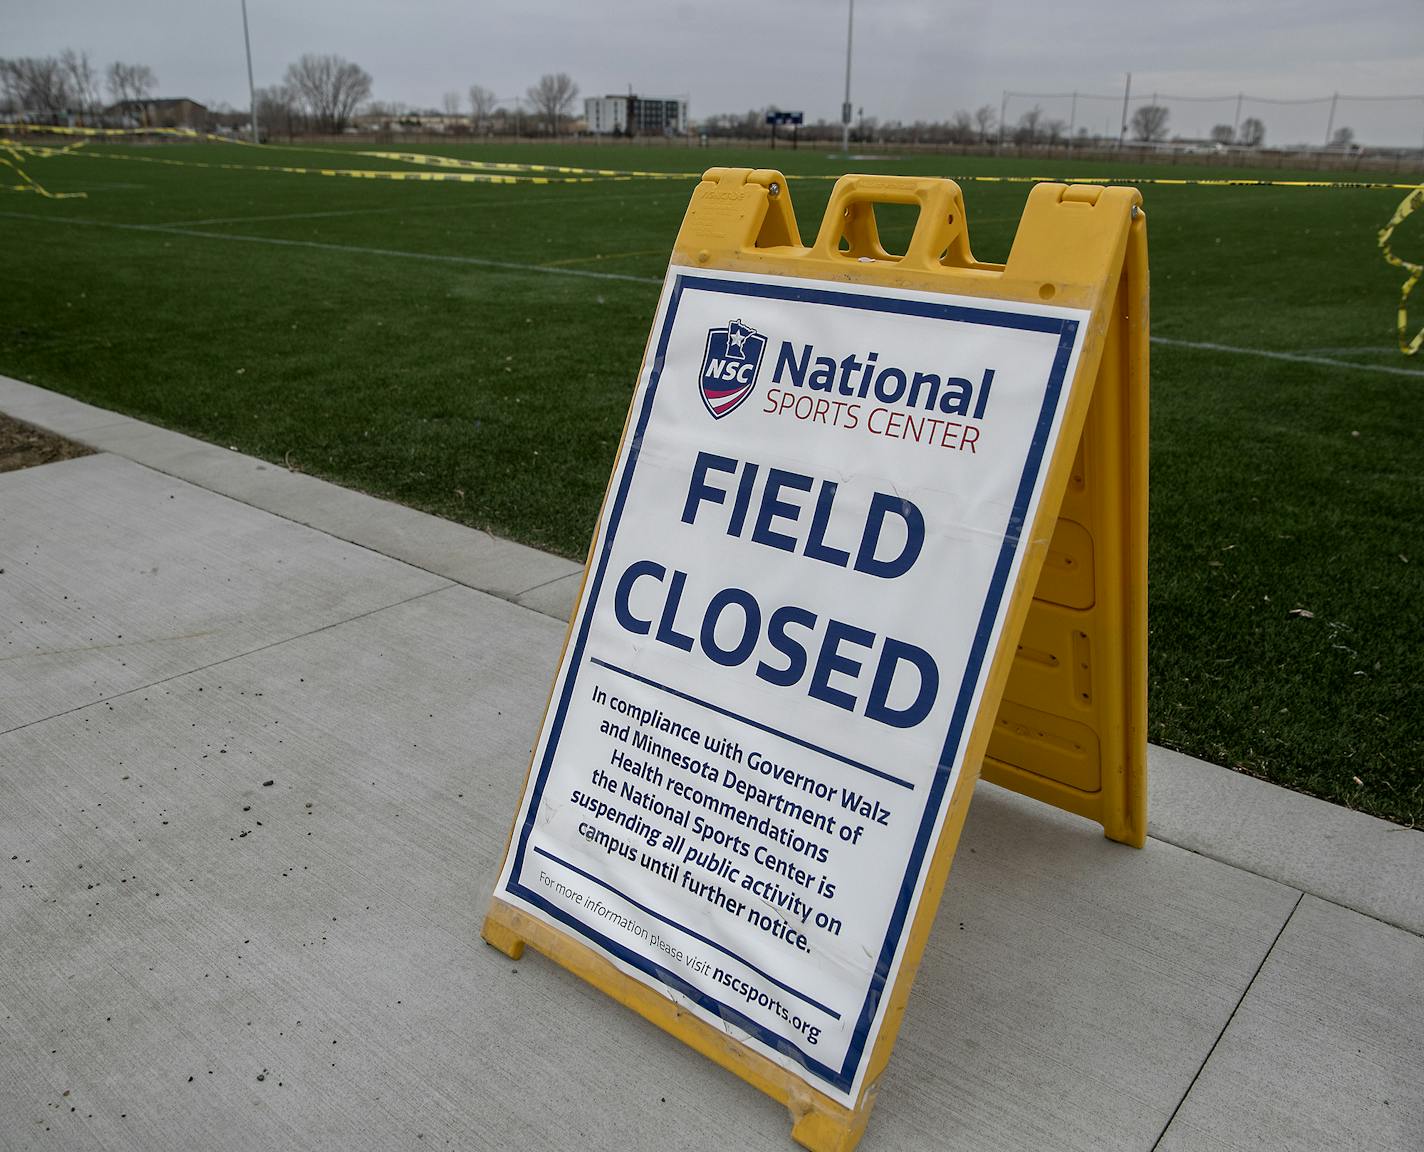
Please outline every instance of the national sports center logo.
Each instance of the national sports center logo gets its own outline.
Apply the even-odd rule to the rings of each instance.
[[[750,396],[755,386],[767,338],[736,318],[725,327],[709,329],[701,372],[701,394],[707,409],[714,418],[720,419],[735,410]]]

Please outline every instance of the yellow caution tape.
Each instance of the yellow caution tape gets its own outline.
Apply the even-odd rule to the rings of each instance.
[[[1024,184],[1053,183],[1078,184],[1121,184],[1208,187],[1278,187],[1365,190],[1396,190],[1413,188],[1415,184],[1368,181],[1293,180],[1248,178],[1169,178],[1098,176],[1015,176],[965,175],[946,177],[960,183],[970,182]],[[357,155],[406,163],[453,168],[508,172],[530,172],[572,174],[606,178],[700,180],[703,173],[648,170],[625,170],[457,159],[433,154],[377,151],[360,151]],[[795,175],[797,181],[833,181],[840,178],[835,174]],[[295,151],[309,151],[299,147],[291,147]],[[335,150],[320,150],[338,155]]]
[[[15,185],[0,185],[0,190],[19,192],[32,192],[49,199],[86,198],[87,193],[53,193],[34,180],[19,163],[24,155],[55,156],[70,153],[82,145],[82,141],[77,144],[62,148],[14,147],[10,141],[0,139],[0,152],[8,153],[11,159],[0,156],[0,164],[13,170],[21,181]]]
[[[702,173],[647,170],[626,170],[459,159],[435,154],[365,150],[339,149],[317,146],[269,144],[259,146],[264,150],[383,159],[407,164],[488,172],[520,174],[527,173],[566,175],[619,179],[700,179]],[[157,135],[190,142],[208,142],[254,147],[244,139],[183,128],[145,128],[119,129],[38,125],[0,122],[0,130],[41,135],[46,134],[73,135],[94,138]],[[335,170],[252,165],[226,165],[226,167],[251,167],[255,170],[314,172],[329,174]],[[225,167],[220,165],[187,161],[194,166]],[[25,143],[23,147],[40,152],[40,147]],[[140,158],[108,154],[109,158]]]
[[[1051,183],[1105,185],[1114,184],[1202,187],[1276,187],[1363,190],[1391,190],[1413,188],[1413,183],[1359,181],[1295,180],[1247,178],[1177,178],[1133,176],[1105,176],[1101,175],[1065,177],[1060,175],[1015,176],[968,175],[946,177],[957,182],[1006,183]]]
[[[460,159],[433,154],[377,151],[358,151],[355,155],[412,164],[438,167],[506,172],[549,173],[620,179],[673,179],[678,180],[701,179],[701,173],[648,170],[624,170]],[[306,150],[293,147],[298,151]]]
[[[372,180],[506,184],[524,183],[545,185],[562,183],[583,184],[607,180],[630,180],[634,177],[560,176],[525,175],[499,172],[408,172],[404,171],[306,167],[281,165],[228,163],[122,153],[112,153],[89,149],[71,154],[95,158],[121,160],[179,167],[244,172],[258,172],[352,178]],[[7,139],[0,139],[0,149],[17,153],[34,154],[31,146]]]
[[[317,146],[264,144],[257,147],[242,139],[183,128],[149,128],[115,129],[0,123],[0,129],[37,134],[49,133],[95,137],[167,136],[194,142],[222,143],[263,150],[365,157],[415,165],[471,171],[517,174],[549,174],[618,180],[641,179],[701,180],[702,172],[631,170],[460,159],[434,154],[412,152],[338,149]],[[1201,178],[1092,175],[1067,177],[1056,175],[1015,176],[1011,175],[964,175],[947,177],[961,183],[1035,184],[1044,182],[1074,184],[1129,184],[1154,186],[1311,188],[1345,190],[1413,190],[1414,182],[1267,179],[1257,178]],[[337,170],[250,165],[257,170],[329,174]],[[796,175],[797,181],[833,181],[839,178],[836,174]]]
[[[49,198],[84,197],[84,193],[50,193],[30,177],[18,163],[23,156],[81,155],[184,167],[394,181],[551,185],[642,180],[701,180],[701,172],[633,170],[473,160],[416,152],[339,149],[297,145],[262,145],[262,150],[364,157],[436,169],[417,172],[286,165],[229,163],[88,150],[77,152],[86,140],[59,149],[4,137],[0,149],[12,158],[0,157],[0,163],[16,172],[23,183],[0,190],[31,191]],[[1404,260],[1392,253],[1389,242],[1395,228],[1424,202],[1424,186],[1386,181],[1357,181],[1167,177],[966,175],[949,177],[961,183],[1035,184],[1042,183],[1199,187],[1247,187],[1352,190],[1409,190],[1408,194],[1379,236],[1379,246],[1386,261],[1410,273],[1401,290],[1398,320],[1400,350],[1406,355],[1415,355],[1424,343],[1424,327],[1410,338],[1407,334],[1407,299],[1424,273],[1424,265]],[[248,145],[245,140],[182,128],[115,129],[0,123],[0,131],[94,138],[161,136],[187,141]],[[839,179],[836,175],[796,176],[801,181]]]
[[[92,137],[114,137],[148,135],[165,135],[227,142],[230,138],[201,132],[188,128],[94,128],[88,127],[32,124],[23,122],[0,122],[0,131],[42,135],[47,134]]]
[[[27,155],[42,158],[46,158],[68,154],[85,147],[87,141],[81,140],[62,146],[46,146],[7,140],[6,144],[7,148],[20,151]]]
[[[1398,339],[1401,352],[1407,357],[1416,354],[1424,343],[1424,326],[1412,336],[1408,337],[1407,301],[1411,292],[1424,274],[1424,264],[1408,261],[1394,254],[1390,246],[1390,240],[1396,227],[1424,203],[1424,184],[1413,189],[1398,207],[1386,226],[1379,234],[1379,247],[1384,258],[1387,262],[1408,272],[1408,277],[1402,287],[1397,316]]]

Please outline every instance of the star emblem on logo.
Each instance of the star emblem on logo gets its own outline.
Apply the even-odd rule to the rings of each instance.
[[[756,334],[754,329],[744,324],[739,318],[730,322],[728,326],[728,339],[727,356],[745,360],[745,346],[747,341],[751,336]]]

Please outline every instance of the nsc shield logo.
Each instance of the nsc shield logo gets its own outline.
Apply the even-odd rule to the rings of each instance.
[[[726,416],[742,404],[754,390],[767,338],[736,318],[723,328],[710,328],[701,369],[701,394],[709,413],[716,419]]]

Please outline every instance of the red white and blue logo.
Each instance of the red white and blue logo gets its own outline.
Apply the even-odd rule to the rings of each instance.
[[[723,328],[710,328],[701,370],[701,394],[707,409],[714,418],[720,419],[738,408],[753,392],[768,339],[737,318]]]

